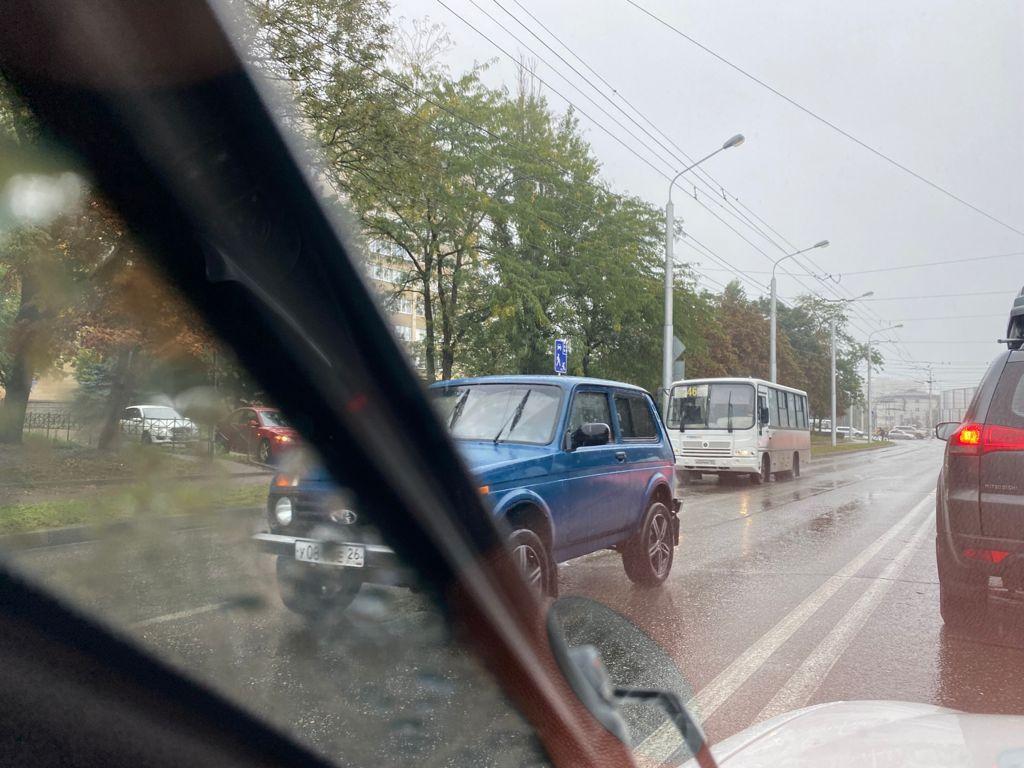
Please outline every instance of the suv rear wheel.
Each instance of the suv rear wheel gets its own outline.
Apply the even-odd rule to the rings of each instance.
[[[672,567],[674,551],[672,521],[668,507],[661,501],[656,500],[650,503],[639,529],[623,548],[621,554],[624,568],[629,579],[635,583],[646,586],[655,586],[665,581]]]
[[[938,537],[936,543],[936,554],[940,592],[940,613],[945,624],[951,627],[967,627],[979,623],[984,619],[987,609],[988,581],[984,574],[965,573],[950,562],[950,557]]]

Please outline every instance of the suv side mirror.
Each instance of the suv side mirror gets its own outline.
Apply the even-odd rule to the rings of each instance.
[[[946,441],[954,434],[959,427],[960,422],[942,422],[936,425],[934,431],[936,437],[941,440]]]
[[[580,447],[605,445],[611,441],[611,431],[608,424],[597,422],[587,423],[582,425],[570,434],[569,446],[569,450],[574,450]]]
[[[247,423],[249,427],[256,428],[260,426],[259,421],[256,419],[249,419]]]

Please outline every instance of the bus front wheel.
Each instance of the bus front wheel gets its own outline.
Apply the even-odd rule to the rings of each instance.
[[[762,457],[761,469],[761,473],[751,473],[750,476],[751,482],[755,484],[760,484],[770,482],[771,472],[770,457],[766,454]]]

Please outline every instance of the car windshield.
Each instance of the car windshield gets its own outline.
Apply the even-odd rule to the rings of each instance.
[[[283,415],[278,411],[267,411],[258,411],[259,418],[264,426],[273,427],[287,427],[291,426]]]
[[[603,764],[680,767],[695,755],[662,705],[686,704],[712,744],[699,766],[911,765],[1024,767],[1024,140],[1024,2],[981,2],[673,2],[669,0],[215,0],[60,3],[0,3],[0,582],[8,570],[76,616],[73,641],[96,651],[92,632],[114,632],[106,675],[62,674],[64,684],[138,676],[124,642],[191,682],[189,697],[217,696],[329,765],[500,768]],[[204,762],[165,745],[177,722],[153,717],[141,728],[142,697],[88,709],[43,684],[9,652],[21,634],[1,632],[0,762],[8,765],[129,763],[84,757],[87,747],[134,741],[184,762]],[[125,722],[71,737],[45,730],[52,719],[87,727],[124,712]],[[203,719],[223,734],[278,758],[258,731],[230,734],[220,717]],[[15,700],[6,684],[20,680],[36,690]],[[50,761],[32,752],[62,748],[71,755]],[[29,609],[17,621],[42,621],[49,613]],[[34,701],[56,717],[29,716]]]
[[[669,416],[667,423],[670,428],[727,429],[749,429],[754,426],[754,389],[750,384],[693,384],[674,387],[671,394]]]
[[[144,417],[154,419],[163,419],[180,420],[184,417],[171,407],[161,406],[144,406],[141,410]]]
[[[561,389],[555,386],[534,384],[477,384],[448,386],[437,388],[432,391],[433,400],[442,419],[456,439],[539,444],[546,444],[552,440],[559,415],[559,405],[561,401]]]

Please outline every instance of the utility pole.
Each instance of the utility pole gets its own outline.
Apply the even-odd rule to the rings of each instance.
[[[900,323],[885,328],[879,329],[868,334],[866,349],[867,377],[867,390],[866,394],[867,400],[866,404],[867,408],[867,433],[869,444],[873,439],[873,418],[871,388],[871,378],[872,372],[871,351],[872,337],[877,334],[901,328],[904,326]]]
[[[932,367],[928,365],[928,372],[929,376],[928,381],[928,420],[927,429],[930,433],[934,429],[933,408],[933,376]]]
[[[831,412],[831,445],[835,448],[837,441],[836,435],[837,425],[837,396],[836,392],[837,380],[836,360],[837,354],[837,320],[834,312],[831,317],[830,330],[831,341],[830,348],[831,363],[830,368]],[[856,297],[847,299],[827,299],[818,297],[823,301],[844,307],[861,299],[873,296],[873,291],[869,291]],[[772,333],[773,348],[772,357],[774,362],[774,332]],[[771,317],[774,321],[774,309]]]
[[[831,321],[831,363],[830,372],[831,406],[831,418],[830,427],[832,448],[836,447],[837,441],[837,404],[836,381],[836,320],[834,316]]]

